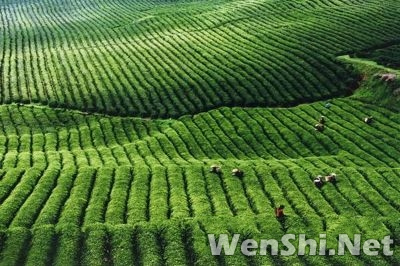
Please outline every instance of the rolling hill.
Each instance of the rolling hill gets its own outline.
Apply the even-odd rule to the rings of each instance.
[[[400,88],[400,70],[393,68],[390,54],[398,54],[400,30],[400,2],[393,0],[299,0],[169,1],[5,0],[0,3],[0,93],[0,265],[349,265],[395,265],[400,263],[400,98],[395,91]],[[304,234],[318,239],[322,233],[327,234],[328,248],[334,248],[339,234],[362,234],[363,239],[380,238],[390,234],[395,241],[393,256],[242,256],[239,251],[233,256],[211,256],[207,234],[241,234],[241,239],[279,238],[286,234]],[[312,182],[316,175],[338,174],[338,182],[317,189]],[[282,223],[274,217],[274,207],[285,204],[286,221]],[[317,132],[314,127],[321,115],[326,117],[325,131]],[[222,174],[218,175],[208,172],[213,163],[221,166]],[[244,170],[243,178],[231,176],[233,167]],[[391,73],[397,78],[391,82],[382,80],[381,75]],[[374,116],[372,125],[362,121],[369,116]],[[378,58],[386,54],[384,64]]]

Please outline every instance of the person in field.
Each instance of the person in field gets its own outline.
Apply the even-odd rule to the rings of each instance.
[[[367,124],[371,124],[373,121],[373,117],[371,116],[364,118],[364,122]]]
[[[320,175],[316,177],[313,182],[314,182],[314,185],[318,188],[322,188],[323,184],[322,176]]]
[[[334,173],[329,174],[331,175],[325,176],[325,181],[328,182],[332,183],[336,183],[336,181],[337,175]]]
[[[324,131],[325,127],[324,124],[319,123],[314,126],[315,130],[320,132]]]
[[[244,173],[243,171],[237,168],[236,168],[232,170],[232,175],[238,177],[243,177]]]
[[[326,120],[325,116],[321,116],[319,120],[319,124],[325,125],[326,121]]]
[[[280,206],[274,209],[276,218],[279,219],[280,219],[284,218],[285,214],[284,216],[284,207],[285,209],[284,205],[280,205]]]
[[[222,172],[221,167],[217,165],[212,165],[210,169],[210,172],[216,174],[221,174]]]

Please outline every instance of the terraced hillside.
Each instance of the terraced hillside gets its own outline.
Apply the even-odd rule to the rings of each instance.
[[[284,230],[272,216],[274,206],[284,203],[290,216],[288,230],[295,232],[306,230],[312,234],[324,230],[336,232],[346,227],[345,232],[355,233],[359,230],[368,234],[395,233],[400,207],[400,155],[399,144],[400,115],[389,110],[348,99],[334,100],[329,111],[321,102],[287,109],[262,109],[224,108],[177,120],[149,120],[95,116],[36,107],[10,106],[1,107],[2,170],[0,184],[0,226],[6,231],[2,238],[2,264],[9,265],[16,263],[55,263],[61,265],[70,265],[81,260],[89,264],[96,262],[131,265],[131,261],[147,263],[185,264],[195,260],[201,264],[213,259],[209,254],[205,233],[238,230],[258,237],[262,234],[280,235]],[[336,171],[341,178],[337,186],[326,186],[320,191],[313,186],[312,180],[316,173]],[[322,113],[329,118],[326,131],[322,134],[313,130],[313,122]],[[219,162],[227,172],[219,177],[208,172],[208,165]],[[240,166],[246,174],[243,180],[230,176],[229,169]],[[361,118],[369,113],[378,118],[372,126],[366,126]],[[348,227],[346,220],[353,220],[355,215],[357,220],[353,227]],[[359,258],[349,258],[360,264]],[[290,258],[289,264],[298,259]],[[335,229],[332,221],[340,227]],[[241,259],[232,261],[240,264]]]
[[[352,85],[349,71],[334,58],[336,54],[360,49],[398,38],[400,32],[397,0],[377,1],[334,0],[280,1],[265,0],[237,1],[137,1],[128,0],[110,1],[4,0],[0,6],[2,46],[1,50],[1,89],[0,102],[38,103],[102,113],[148,117],[173,117],[205,111],[221,106],[285,106],[347,94]]]
[[[0,73],[0,265],[313,265],[398,265],[400,260],[400,96],[394,93],[400,82],[387,83],[377,77],[390,71],[400,78],[399,71],[360,59],[335,56],[356,53],[399,43],[400,1],[311,0],[157,1],[110,0],[90,1],[83,0],[63,1],[5,0],[0,3],[0,44]],[[327,233],[328,248],[336,248],[338,234],[362,234],[363,240],[391,235],[395,242],[393,256],[262,256],[248,257],[240,255],[239,247],[235,256],[211,256],[207,234],[241,234],[241,239],[281,238],[286,233],[306,233],[308,238],[319,238],[321,233]],[[337,173],[339,182],[317,189],[313,183],[314,176]],[[286,222],[281,224],[274,216],[274,207],[285,204]],[[313,128],[322,114],[327,119],[325,131],[319,132]],[[217,176],[208,171],[212,163],[221,165],[223,173]],[[244,171],[244,178],[233,177],[229,171],[237,167]],[[374,116],[374,122],[369,125],[362,121],[366,116]]]

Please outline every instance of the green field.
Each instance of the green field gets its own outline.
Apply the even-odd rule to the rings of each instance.
[[[163,0],[42,0],[2,0],[0,8],[0,265],[278,265],[400,265],[400,93],[400,72],[398,68],[400,31],[400,1],[396,0]],[[274,238],[279,239],[285,234],[306,234],[310,238],[326,234],[329,248],[336,248],[338,234],[362,234],[363,240],[390,235],[394,240],[394,256],[272,256],[244,256],[239,251],[233,256],[212,256],[207,234],[241,234],[241,240]],[[314,176],[332,173],[338,174],[338,182],[318,189],[313,184]],[[285,204],[286,222],[282,223],[274,217],[274,207]],[[314,127],[321,115],[327,117],[326,129],[319,133]],[[379,76],[388,73],[397,75],[397,80],[385,83]],[[222,175],[211,174],[208,169],[215,163],[222,167]],[[232,168],[241,168],[245,173],[242,179],[231,175]],[[372,115],[375,121],[369,125],[362,120]]]
[[[382,48],[359,52],[354,55],[356,57],[364,58],[372,60],[376,62],[380,65],[392,68],[399,69],[400,67],[400,45],[392,45],[394,46],[390,46]]]

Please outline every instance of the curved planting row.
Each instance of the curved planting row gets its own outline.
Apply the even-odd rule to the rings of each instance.
[[[400,175],[399,170],[387,168],[376,169],[371,167],[359,168],[347,167],[335,168],[319,160],[286,167],[280,166],[272,166],[264,162],[224,162],[224,170],[239,166],[247,174],[241,179],[230,175],[229,170],[221,175],[211,174],[203,164],[181,167],[172,164],[166,167],[159,165],[149,167],[139,163],[129,167],[125,166],[116,168],[104,167],[100,168],[82,167],[78,169],[71,167],[63,168],[52,165],[45,169],[35,168],[8,170],[0,181],[0,228],[32,228],[49,224],[82,227],[86,227],[95,224],[135,224],[141,222],[160,222],[172,219],[208,217],[255,217],[261,215],[272,217],[275,205],[284,204],[287,212],[291,215],[299,216],[306,225],[312,225],[314,217],[329,219],[337,216],[350,217],[354,215],[369,217],[373,216],[398,217],[400,211],[398,182]],[[313,179],[316,175],[334,172],[339,175],[339,182],[335,185],[328,184],[319,190],[313,184]]]
[[[144,117],[177,117],[223,106],[283,106],[346,94],[353,80],[348,70],[334,59],[334,55],[354,48],[361,49],[395,38],[400,30],[392,20],[397,14],[396,1],[387,1],[383,7],[379,1],[306,1],[293,3],[289,1],[274,2],[256,1],[184,2],[111,1],[93,2],[81,0],[65,3],[55,0],[40,2],[10,0],[3,3],[0,9],[2,26],[1,73],[1,87],[0,102],[39,103],[88,111],[124,115],[136,115]],[[371,22],[378,15],[381,23],[377,26]]]
[[[256,240],[270,238],[279,239],[286,233],[280,229],[280,225],[274,218],[262,217],[263,223],[252,220],[240,218],[230,218],[228,223],[225,217],[213,219],[200,219],[192,221],[169,221],[156,224],[120,225],[115,226],[101,224],[91,225],[81,229],[74,226],[57,226],[49,225],[37,227],[31,230],[21,227],[17,227],[0,231],[0,265],[7,265],[149,265],[191,265],[195,264],[224,265],[241,265],[245,264],[268,265],[297,264],[312,264],[316,263],[333,264],[349,263],[358,265],[375,264],[384,261],[388,264],[393,264],[399,259],[397,254],[393,257],[375,256],[352,256],[348,253],[344,256],[321,256],[315,257],[299,256],[279,257],[268,254],[264,256],[246,257],[241,254],[238,246],[234,256],[211,256],[207,234],[231,234],[235,232],[241,235],[240,242],[247,238],[252,238]],[[326,224],[328,248],[336,248],[338,234],[347,233],[351,238],[355,232],[363,231],[364,240],[370,238],[379,239],[398,230],[398,226],[393,219],[381,218],[373,221],[364,217],[352,218],[347,217],[335,218],[325,221],[314,217],[315,227],[311,228],[292,217],[287,222],[291,224],[289,233],[307,230],[307,237],[318,239],[320,227],[316,225]],[[293,240],[293,244],[297,247],[297,243]]]
[[[113,166],[131,165],[135,161],[144,161],[150,165],[155,163],[166,166],[170,164],[185,165],[202,161],[225,159],[230,160],[261,160],[272,161],[277,159],[283,162],[291,159],[302,160],[319,156],[318,160],[330,159],[329,165],[350,166],[380,166],[397,167],[399,163],[400,153],[396,147],[399,142],[397,138],[399,127],[386,117],[396,115],[392,112],[351,100],[344,99],[332,101],[332,108],[325,108],[323,104],[319,103],[286,109],[257,109],[223,108],[190,117],[184,117],[178,120],[151,120],[106,117],[40,108],[8,105],[0,108],[0,141],[2,145],[0,157],[1,168],[45,167],[53,163],[76,167],[91,165],[96,167],[104,165]],[[313,127],[322,114],[327,118],[326,131],[317,133]],[[374,124],[367,126],[362,120],[370,114],[377,118]]]

